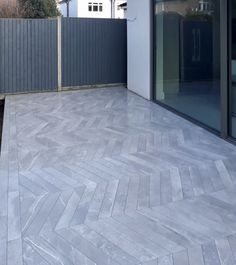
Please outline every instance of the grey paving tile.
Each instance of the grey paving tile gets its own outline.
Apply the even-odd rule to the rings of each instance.
[[[234,260],[233,255],[231,249],[231,248],[227,239],[228,238],[224,238],[222,239],[217,239],[216,242],[216,246],[220,260],[222,265],[229,265],[236,264],[236,260]]]
[[[21,230],[20,203],[20,197],[19,192],[15,191],[17,192],[9,192],[8,195],[8,241],[14,241],[21,238]]]
[[[6,98],[2,151],[0,161],[1,193],[0,208],[0,264],[15,265],[47,264],[86,265],[235,265],[236,257],[236,185],[235,147],[200,128],[153,103],[145,100],[121,88],[85,91],[11,96]]]
[[[217,251],[216,246],[214,242],[210,242],[202,246],[203,257],[204,259],[205,265],[221,265],[221,264],[218,252]]]
[[[188,254],[186,250],[183,250],[183,251],[175,253],[173,255],[174,264],[177,265],[189,265],[189,259]]]
[[[204,265],[204,262],[202,250],[201,246],[196,246],[198,247],[188,249],[188,253],[189,263],[191,265]]]
[[[173,259],[172,255],[168,255],[170,256],[165,256],[158,259],[158,265],[174,265],[173,260]]]
[[[106,186],[106,190],[105,190],[103,199],[99,215],[99,217],[103,218],[104,217],[110,217],[112,214],[113,207],[115,200],[118,187],[119,183],[119,180],[113,180],[109,182],[108,182]]]
[[[1,264],[5,265],[7,262],[7,216],[0,216],[0,248],[0,264]]]
[[[129,265],[130,264],[137,264],[140,262],[139,261],[129,254],[121,249],[111,242],[97,233],[93,230],[86,226],[82,225],[83,226],[79,226],[73,227],[73,231],[74,230],[78,233],[84,238],[88,240],[90,242],[96,247],[103,251],[103,252],[114,260],[119,264]]]
[[[7,246],[7,265],[23,265],[23,257],[22,246],[22,242],[21,237],[20,239],[12,240],[13,241],[8,241]]]
[[[235,261],[236,259],[236,235],[234,234],[235,235],[230,235],[228,238],[229,244]]]

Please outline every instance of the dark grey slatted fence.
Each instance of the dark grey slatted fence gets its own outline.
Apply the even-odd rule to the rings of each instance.
[[[0,19],[0,93],[8,93],[27,92],[53,90],[56,90],[58,81],[57,74],[58,69],[57,64],[57,20],[28,20]]]
[[[127,33],[126,20],[102,19],[70,18],[62,18],[62,86],[65,87],[101,84],[123,83],[127,83]]]
[[[26,19],[0,19],[0,93],[7,93],[52,91],[57,90],[60,86],[60,71],[57,69],[62,69],[62,87],[82,86],[104,84],[127,83],[127,33],[125,20],[64,18],[62,20],[61,38],[58,38],[58,23],[57,19],[34,20]],[[58,51],[58,41],[62,41],[61,50]],[[62,65],[58,67],[59,57],[61,53]]]

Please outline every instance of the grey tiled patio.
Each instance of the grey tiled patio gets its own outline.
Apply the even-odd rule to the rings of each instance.
[[[135,265],[232,265],[236,263],[236,147],[151,102],[147,101],[123,88],[111,88],[70,92],[7,96],[6,101],[3,135],[2,153],[0,163],[0,265],[42,265],[47,264],[80,265]]]

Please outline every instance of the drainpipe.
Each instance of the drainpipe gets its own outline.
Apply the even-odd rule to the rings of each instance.
[[[115,0],[111,0],[111,18],[115,18]]]
[[[71,16],[70,15],[70,0],[66,0],[67,10],[67,17]]]

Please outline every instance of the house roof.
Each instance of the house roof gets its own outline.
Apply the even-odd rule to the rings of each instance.
[[[122,8],[127,8],[127,2],[123,3],[118,6]]]
[[[58,0],[58,3],[61,4],[66,3],[72,0]]]

